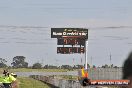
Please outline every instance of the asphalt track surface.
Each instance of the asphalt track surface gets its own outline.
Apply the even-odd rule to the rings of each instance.
[[[58,75],[71,75],[78,76],[78,71],[70,71],[66,72],[16,72],[17,75],[21,77],[29,77],[31,75],[41,75],[45,76]]]

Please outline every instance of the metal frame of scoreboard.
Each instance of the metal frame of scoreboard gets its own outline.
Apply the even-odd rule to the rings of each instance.
[[[58,46],[62,45],[62,47],[57,47],[57,53],[60,54],[70,54],[81,53],[85,53],[85,69],[87,69],[87,55],[88,39],[88,29],[82,28],[51,28],[51,38],[57,38],[57,45],[60,45]]]

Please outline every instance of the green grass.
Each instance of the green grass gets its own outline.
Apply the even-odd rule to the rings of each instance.
[[[19,84],[19,88],[50,88],[48,85],[36,80],[32,79],[33,78],[24,77],[20,77],[18,78]]]
[[[10,72],[36,72],[34,71],[39,72],[65,72],[69,70],[61,69],[33,69],[23,68],[19,68],[17,69],[10,69]]]
[[[9,72],[66,72],[70,70],[66,69],[37,69],[23,68],[19,68],[15,69],[8,69]],[[3,73],[4,68],[0,68],[0,73]]]

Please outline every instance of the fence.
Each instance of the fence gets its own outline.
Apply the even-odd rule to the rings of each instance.
[[[102,79],[103,80],[108,79],[106,80],[115,79],[122,79],[122,68],[90,68],[92,69],[88,69],[89,74],[89,78],[93,80]]]

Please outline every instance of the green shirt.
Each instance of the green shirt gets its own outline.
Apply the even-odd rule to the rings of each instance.
[[[0,83],[4,82],[3,81],[3,77],[0,77]]]

